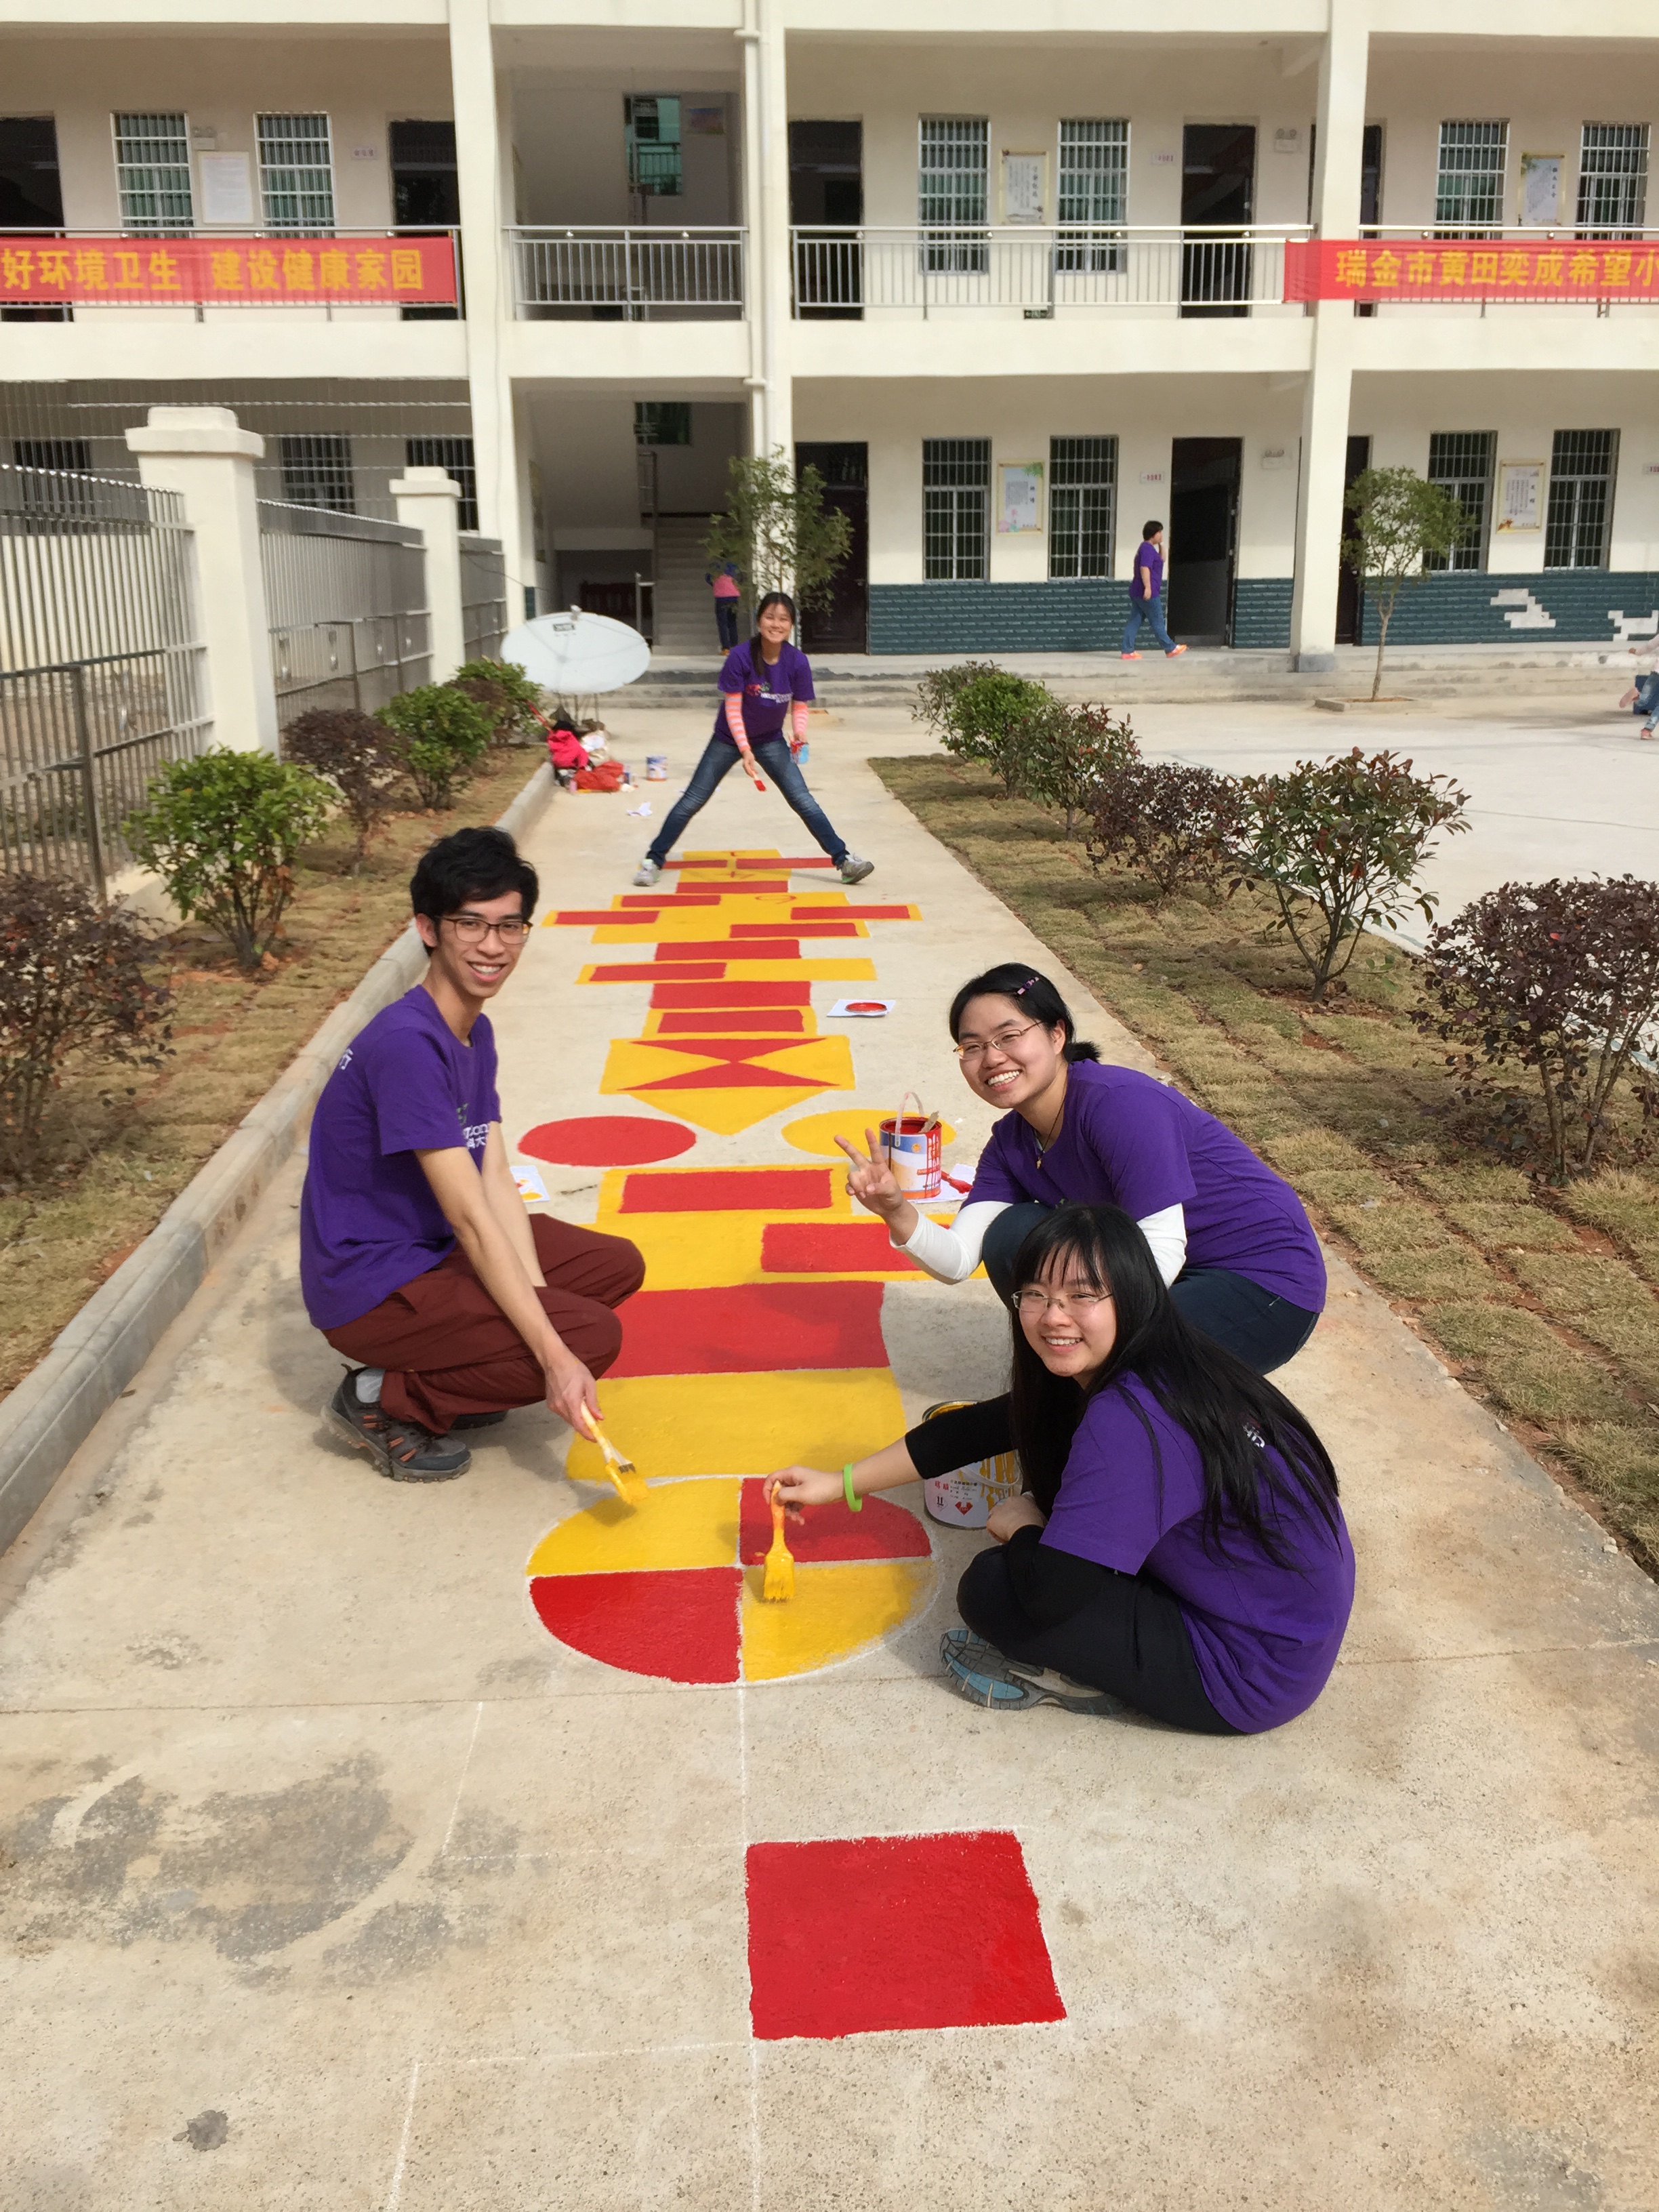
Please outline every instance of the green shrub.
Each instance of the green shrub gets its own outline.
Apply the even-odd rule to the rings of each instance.
[[[150,783],[145,802],[126,819],[122,833],[139,863],[156,871],[182,916],[205,921],[225,938],[245,968],[258,967],[273,940],[294,890],[293,865],[300,848],[317,834],[334,805],[334,794],[319,777],[263,752],[217,750],[171,764]]]
[[[1107,707],[1089,703],[1073,706],[1046,694],[1042,702],[1024,719],[1018,730],[1023,789],[1028,798],[1063,812],[1066,838],[1073,838],[1079,818],[1089,811],[1103,787],[1140,757],[1128,720],[1115,719]]]
[[[538,741],[544,732],[538,714],[542,698],[541,690],[518,664],[483,657],[465,663],[448,681],[451,686],[483,708],[491,719],[493,743],[505,744],[516,741]]]
[[[316,708],[303,714],[282,735],[284,758],[327,781],[356,830],[351,870],[360,871],[373,837],[389,817],[404,764],[401,743],[384,722],[356,708]]]
[[[466,782],[490,744],[493,725],[486,711],[465,694],[446,684],[428,684],[402,693],[378,710],[378,718],[400,738],[402,761],[424,805],[434,810],[448,806],[456,788]]]
[[[929,672],[920,681],[913,715],[935,731],[944,749],[957,758],[986,763],[1001,778],[1007,796],[1013,797],[1024,790],[1025,751],[1023,726],[1053,700],[1045,685],[1016,676],[993,663],[969,661],[956,668]]]
[[[64,1063],[74,1053],[90,1050],[112,1060],[154,1066],[171,1049],[166,1022],[172,994],[146,976],[144,937],[129,914],[102,908],[87,890],[70,880],[21,874],[0,877],[0,1165],[9,1174],[26,1174],[37,1160],[46,1108]]]

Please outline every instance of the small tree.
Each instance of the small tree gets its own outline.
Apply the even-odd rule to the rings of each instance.
[[[424,806],[435,810],[449,806],[456,789],[469,781],[477,765],[489,750],[494,724],[486,710],[465,693],[445,684],[427,684],[400,694],[377,710],[377,718],[398,737],[402,760]]]
[[[325,780],[356,831],[350,872],[360,872],[371,842],[389,818],[404,763],[401,744],[392,732],[379,719],[354,708],[317,708],[302,714],[283,733],[283,750],[286,760]]]
[[[931,672],[921,680],[913,715],[933,728],[944,749],[958,758],[987,763],[1002,778],[1006,793],[1012,798],[1023,788],[1026,724],[1054,702],[1043,684],[1022,678],[991,663],[968,662],[955,669]]]
[[[258,968],[273,940],[295,888],[293,866],[301,848],[318,833],[334,805],[334,794],[322,779],[262,752],[217,750],[169,765],[151,782],[145,802],[127,818],[122,832],[136,859],[158,873],[179,912],[187,919],[203,919],[226,939],[246,969]]]
[[[1024,787],[1028,797],[1063,812],[1065,837],[1073,838],[1079,817],[1089,811],[1106,781],[1140,757],[1128,720],[1114,718],[1109,708],[1095,704],[1069,705],[1050,696],[1018,726]]]
[[[118,1062],[155,1066],[172,1048],[166,1021],[172,994],[145,975],[146,939],[129,914],[102,908],[81,885],[66,879],[22,875],[0,877],[0,1164],[8,1174],[26,1174],[36,1164],[47,1102],[70,1054],[87,1050]]]
[[[449,680],[449,684],[484,709],[492,720],[492,742],[500,744],[538,739],[543,732],[538,717],[542,692],[518,664],[481,656],[464,664]]]
[[[1378,611],[1379,636],[1371,698],[1379,696],[1389,627],[1402,592],[1424,582],[1431,561],[1443,564],[1469,530],[1469,518],[1456,498],[1406,466],[1365,470],[1353,483],[1344,501],[1353,518],[1353,530],[1345,542],[1345,551]]]
[[[1237,882],[1249,811],[1238,780],[1197,765],[1146,761],[1137,757],[1125,760],[1100,784],[1094,796],[1085,850],[1097,872],[1103,864],[1121,863],[1138,870],[1153,886],[1158,903],[1176,894],[1215,890],[1231,877]]]
[[[1277,899],[1279,922],[1310,970],[1315,1004],[1351,963],[1362,931],[1381,924],[1397,930],[1401,915],[1414,908],[1431,921],[1437,898],[1415,882],[1436,831],[1465,832],[1468,794],[1448,776],[1414,777],[1412,762],[1383,750],[1368,758],[1357,748],[1322,763],[1299,762],[1287,773],[1248,779],[1243,789],[1252,811],[1246,875],[1268,881]]]
[[[1659,1042],[1659,887],[1628,875],[1614,879],[1553,879],[1542,884],[1507,884],[1476,900],[1429,938],[1423,972],[1425,1004],[1413,1016],[1419,1028],[1455,1045],[1449,1064],[1463,1068],[1475,1091],[1477,1069],[1511,1064],[1534,1071],[1542,1095],[1552,1171],[1558,1181],[1591,1170],[1607,1132],[1608,1104],[1638,1050]]]
[[[768,592],[786,591],[803,611],[828,605],[835,576],[845,562],[851,543],[851,521],[846,514],[823,505],[824,479],[811,465],[797,477],[781,446],[769,456],[734,456],[728,464],[726,512],[712,516],[704,550],[714,569],[732,562],[748,581],[753,605]]]

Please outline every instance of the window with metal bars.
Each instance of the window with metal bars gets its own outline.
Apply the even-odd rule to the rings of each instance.
[[[256,118],[263,202],[266,225],[271,229],[307,233],[332,232],[335,218],[330,123],[326,114],[262,114]]]
[[[1601,568],[1607,566],[1618,434],[1613,430],[1558,431],[1553,438],[1543,565],[1547,568]]]
[[[411,437],[405,441],[406,466],[441,467],[460,488],[462,495],[458,507],[458,525],[462,531],[475,532],[479,528],[474,441],[470,437]]]
[[[922,118],[920,122],[919,221],[926,232],[925,265],[928,270],[983,273],[988,268],[988,247],[981,232],[987,220],[988,194],[988,124],[984,118]]]
[[[1440,126],[1435,217],[1437,228],[1448,235],[1480,235],[1501,223],[1507,153],[1507,121],[1443,121]]]
[[[1584,235],[1610,237],[1640,229],[1644,221],[1650,129],[1647,124],[1617,125],[1585,123],[1582,127],[1577,222]]]
[[[190,231],[193,220],[188,126],[183,112],[117,113],[113,117],[118,183],[123,228],[131,232],[179,233]]]
[[[991,447],[988,440],[950,438],[923,441],[924,529],[924,574],[927,580],[982,580],[987,577]]]
[[[1426,557],[1424,565],[1431,569],[1480,570],[1486,566],[1488,520],[1496,440],[1495,432],[1434,434],[1431,434],[1427,479],[1458,500],[1466,518],[1464,536],[1447,558]]]
[[[350,441],[348,436],[326,434],[282,434],[278,440],[283,499],[295,504],[325,507],[344,513],[356,512]]]
[[[1129,125],[1121,119],[1064,119],[1060,122],[1057,216],[1060,225],[1121,225],[1126,219]],[[1110,234],[1066,239],[1057,246],[1056,267],[1060,270],[1111,273],[1124,267],[1124,248]]]
[[[1051,578],[1107,577],[1112,574],[1117,441],[1114,436],[1053,438],[1050,442],[1049,486],[1049,574]]]

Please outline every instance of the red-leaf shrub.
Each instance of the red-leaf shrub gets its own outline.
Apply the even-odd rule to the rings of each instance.
[[[1085,849],[1097,871],[1108,863],[1134,868],[1152,884],[1159,903],[1177,892],[1215,890],[1242,866],[1241,849],[1249,819],[1243,788],[1237,780],[1198,765],[1146,761],[1136,753],[1115,764],[1093,794]]]
[[[1607,1107],[1639,1048],[1653,1048],[1659,1027],[1659,885],[1626,875],[1618,878],[1553,879],[1541,884],[1507,884],[1478,899],[1430,935],[1422,973],[1425,1002],[1413,1015],[1419,1029],[1455,1044],[1448,1061],[1466,1073],[1466,1097],[1487,1090],[1478,1071],[1511,1064],[1534,1071],[1542,1095],[1551,1168],[1558,1181],[1591,1170],[1607,1129]]]
[[[352,872],[360,870],[373,838],[389,817],[404,765],[401,743],[387,726],[375,717],[355,708],[317,708],[301,714],[283,734],[283,758],[322,777],[334,788],[355,831]]]

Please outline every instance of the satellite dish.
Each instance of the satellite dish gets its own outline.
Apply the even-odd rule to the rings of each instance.
[[[629,624],[601,615],[574,608],[538,617],[510,631],[498,648],[501,659],[520,665],[532,680],[563,697],[586,697],[616,690],[638,679],[651,665],[650,649],[643,637]]]

